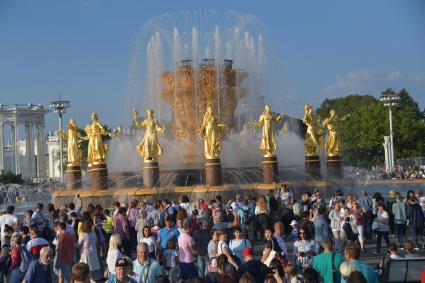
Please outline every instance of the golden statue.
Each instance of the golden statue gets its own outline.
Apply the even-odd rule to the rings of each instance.
[[[66,132],[62,129],[60,130],[60,134],[64,140],[67,140],[67,165],[70,166],[80,166],[82,154],[80,149],[79,148],[79,140],[82,139],[82,138],[79,131],[74,119],[72,118],[71,118],[67,125],[68,131]]]
[[[208,106],[205,113],[200,131],[200,135],[204,138],[204,154],[206,159],[210,159],[219,158],[219,154],[221,150],[220,137],[220,130],[226,126],[218,123],[217,118],[214,114],[211,106]]]
[[[138,120],[138,112],[134,107],[133,112],[134,123],[136,128],[146,128],[144,136],[142,140],[136,147],[136,149],[141,156],[143,156],[145,161],[157,161],[159,156],[162,154],[162,149],[158,141],[157,132],[164,133],[165,127],[160,125],[158,121],[154,119],[153,114],[154,116],[154,112],[151,108],[147,110],[147,118],[143,121]]]
[[[277,148],[276,143],[275,132],[273,122],[277,123],[284,118],[284,113],[277,115],[273,114],[269,105],[265,105],[264,111],[257,121],[253,127],[258,128],[262,125],[263,126],[262,131],[261,143],[259,149],[263,150],[264,154],[264,157],[270,157],[274,156]]]
[[[344,121],[345,121],[346,118],[350,116],[350,114],[347,115],[342,118],[337,117],[335,110],[331,109],[333,110],[330,110],[330,117],[326,118],[325,120],[325,124],[328,130],[328,136],[325,147],[329,156],[337,156],[340,154],[341,148],[339,136],[338,132],[340,132],[338,128],[340,123]]]
[[[318,122],[313,112],[312,105],[306,104],[304,108],[305,113],[302,121],[307,127],[305,138],[305,152],[306,156],[314,156],[318,155],[318,150],[321,145],[321,137],[323,133],[322,129],[319,127]]]
[[[104,163],[105,161],[108,148],[108,145],[103,142],[103,136],[111,134],[106,132],[101,124],[98,119],[98,114],[93,112],[91,116],[92,120],[91,124],[87,125],[84,129],[87,135],[88,143],[88,149],[87,158],[88,166],[95,164]]]

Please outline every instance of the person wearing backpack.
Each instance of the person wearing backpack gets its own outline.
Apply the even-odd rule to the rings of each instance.
[[[234,234],[234,238],[230,240],[229,245],[230,250],[232,253],[234,259],[235,259],[239,266],[243,263],[244,263],[243,250],[245,248],[252,248],[250,241],[244,237],[243,236],[242,231],[240,227],[236,227],[232,230],[234,231],[233,236]]]
[[[241,205],[237,211],[237,212],[239,220],[239,224],[241,228],[242,232],[242,233],[245,237],[249,239],[253,239],[254,237],[254,229],[253,224],[254,212],[252,208],[248,205],[248,201],[246,200],[245,200],[242,206]]]
[[[13,283],[18,283],[22,282],[22,280],[27,270],[31,260],[31,256],[26,249],[22,244],[22,235],[13,235],[12,238],[12,246],[10,254],[11,254],[10,276],[8,282]]]

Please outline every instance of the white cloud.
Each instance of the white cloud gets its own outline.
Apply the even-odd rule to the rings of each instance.
[[[364,86],[368,85],[373,82],[377,79],[377,75],[373,73],[366,69],[363,70],[350,72],[344,75],[337,76],[336,82],[325,87],[326,92],[342,91],[349,92],[355,92],[359,90],[364,88]]]
[[[397,70],[395,71],[393,71],[389,73],[389,74],[385,76],[385,80],[392,81],[394,81],[400,79],[402,74],[401,75],[401,71]]]
[[[413,80],[416,82],[425,82],[425,76],[415,75],[417,76],[414,76]]]

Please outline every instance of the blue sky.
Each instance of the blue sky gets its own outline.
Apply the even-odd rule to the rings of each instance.
[[[379,95],[381,90],[391,87],[397,90],[404,86],[420,104],[421,108],[425,108],[425,2],[420,0],[398,1],[387,0],[367,1],[245,1],[241,0],[223,1],[122,1],[95,0],[67,1],[30,1],[0,0],[0,103],[7,104],[32,102],[47,105],[60,91],[63,97],[71,101],[72,107],[64,118],[75,117],[80,127],[90,121],[90,112],[98,112],[102,121],[112,127],[120,123],[130,123],[124,113],[131,52],[135,35],[148,19],[168,12],[194,10],[214,9],[219,13],[229,10],[255,15],[266,27],[266,39],[273,47],[272,63],[278,64],[282,72],[277,76],[282,85],[280,93],[267,94],[266,100],[273,103],[274,110],[300,117],[303,112],[303,106],[307,101],[317,107],[324,98],[343,96],[355,93]],[[50,113],[47,118],[49,130],[56,128],[56,117]]]

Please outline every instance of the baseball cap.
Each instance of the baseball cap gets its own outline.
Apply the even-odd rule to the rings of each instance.
[[[290,224],[290,226],[293,226],[298,224],[299,223],[295,220],[292,220]]]
[[[243,256],[253,255],[252,254],[252,248],[247,247],[245,248],[244,248],[242,252]]]

